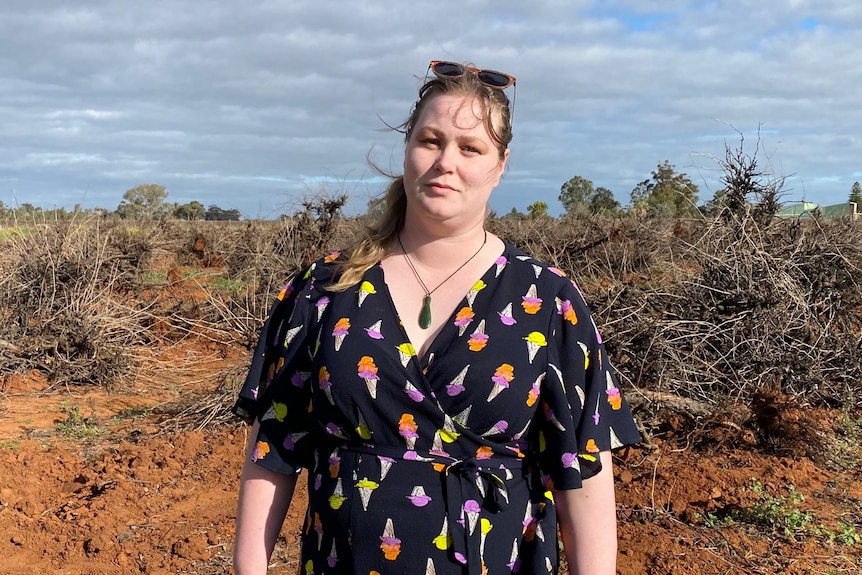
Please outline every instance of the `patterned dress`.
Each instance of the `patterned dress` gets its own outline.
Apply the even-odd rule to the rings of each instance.
[[[602,468],[597,453],[641,440],[627,404],[623,399],[594,322],[576,286],[559,271],[533,259],[507,243],[503,253],[470,290],[421,360],[407,337],[391,299],[381,265],[370,268],[357,286],[339,293],[326,291],[336,270],[337,253],[316,262],[298,274],[279,295],[261,335],[247,380],[233,411],[247,421],[261,420],[253,456],[257,464],[288,475],[307,469],[309,502],[303,530],[300,574],[462,574],[557,573],[558,556],[557,531],[552,489],[575,489]]]

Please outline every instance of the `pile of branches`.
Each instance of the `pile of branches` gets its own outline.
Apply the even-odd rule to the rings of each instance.
[[[24,227],[19,235],[4,242],[4,253],[0,263],[0,372],[8,374],[36,370],[44,373],[52,384],[95,384],[110,385],[128,379],[135,364],[134,345],[145,343],[144,314],[124,304],[116,295],[123,287],[134,284],[145,249],[146,237],[134,242],[128,241],[126,229],[92,218]]]

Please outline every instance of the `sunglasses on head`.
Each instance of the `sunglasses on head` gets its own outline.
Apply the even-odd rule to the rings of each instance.
[[[515,77],[498,71],[481,69],[465,66],[459,63],[446,61],[432,60],[429,65],[432,72],[439,78],[458,78],[462,77],[469,72],[475,74],[481,83],[489,87],[502,90],[514,85],[516,81]]]

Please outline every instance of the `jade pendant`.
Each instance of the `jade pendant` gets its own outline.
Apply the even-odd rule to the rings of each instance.
[[[421,329],[427,329],[431,324],[431,297],[428,293],[424,298],[422,307],[420,313],[418,322]]]

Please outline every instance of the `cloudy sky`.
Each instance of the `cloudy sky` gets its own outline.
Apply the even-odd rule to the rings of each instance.
[[[43,207],[117,207],[125,190],[143,182],[166,185],[170,200],[239,209],[245,217],[272,217],[292,211],[302,197],[325,190],[350,193],[352,210],[359,211],[384,185],[368,164],[398,171],[402,161],[403,137],[384,128],[405,119],[431,58],[464,61],[516,75],[513,146],[509,170],[491,201],[500,214],[542,199],[558,214],[560,185],[577,174],[611,190],[624,205],[633,187],[666,159],[698,184],[704,202],[720,187],[718,162],[729,145],[755,155],[762,170],[786,179],[784,201],[807,199],[824,205],[846,201],[853,182],[862,179],[862,4],[845,0],[730,1],[634,0],[436,0],[432,2],[386,0],[150,0],[3,0],[0,4],[0,198],[8,207],[26,202]]]

